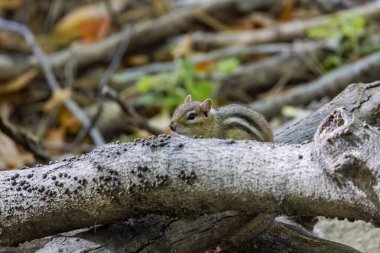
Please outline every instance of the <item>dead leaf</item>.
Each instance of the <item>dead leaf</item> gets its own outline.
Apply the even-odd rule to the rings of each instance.
[[[267,28],[272,26],[276,23],[274,19],[267,14],[266,13],[256,12],[252,12],[252,13],[243,19],[242,20],[241,22],[244,29],[258,29]]]
[[[21,0],[0,0],[0,8],[15,10],[18,10],[21,6]]]
[[[148,63],[149,61],[149,57],[146,55],[140,54],[138,55],[133,55],[127,58],[126,63],[133,66],[139,65],[143,65]]]
[[[20,167],[31,164],[35,162],[34,158],[32,154],[28,152],[20,152],[17,147],[13,140],[6,135],[4,134],[0,131],[0,167],[6,168],[7,169],[11,169]]]
[[[282,21],[289,21],[293,19],[293,14],[295,5],[294,0],[287,0],[284,2],[284,6],[282,10],[281,14],[279,18]]]
[[[32,80],[37,76],[39,72],[38,70],[33,68],[21,74],[17,77],[15,79],[11,80],[4,84],[0,84],[0,95],[2,95],[12,93],[18,91],[23,88]]]
[[[189,33],[183,38],[172,52],[174,59],[177,59],[182,58],[190,54],[192,47],[193,41],[193,37],[191,33]]]
[[[76,133],[80,130],[82,126],[80,121],[69,111],[64,107],[63,106],[60,110],[59,117],[59,123],[67,132],[72,133]]]
[[[56,108],[57,108],[63,104],[65,100],[66,100],[71,97],[72,94],[71,89],[59,89],[54,91],[51,97],[46,103],[43,108],[43,111],[46,113],[51,111]]]
[[[55,42],[59,46],[59,43],[68,44],[75,40],[79,40],[85,43],[92,43],[102,39],[108,34],[112,19],[111,14],[102,0],[101,2],[82,6],[73,10],[66,15],[58,22],[50,39],[54,45]],[[110,0],[110,5],[112,9],[113,15],[119,13],[128,4],[130,0]]]
[[[213,68],[215,66],[216,62],[200,62],[202,63],[197,63],[195,66],[196,72],[198,73],[202,73],[207,72]]]
[[[73,41],[78,39],[84,42],[95,42],[103,38],[107,33],[109,29],[111,21],[109,14],[107,10],[103,4],[91,4],[75,9],[69,13],[60,21],[59,21],[54,30],[52,37],[54,38],[53,41],[58,42],[61,37],[63,43],[69,43]]]
[[[57,128],[49,129],[46,133],[44,137],[44,143],[62,144],[62,146],[65,142],[66,133],[66,129],[64,127],[61,127]],[[62,155],[63,151],[62,151],[58,149],[48,149],[48,154],[51,156],[57,156]]]
[[[170,9],[170,1],[166,0],[150,0],[150,4],[153,10],[160,15],[163,15],[167,13]]]
[[[23,52],[27,52],[28,50],[28,46],[26,42],[20,34],[19,34],[4,30],[0,30],[0,44],[2,49],[5,50],[18,51]]]

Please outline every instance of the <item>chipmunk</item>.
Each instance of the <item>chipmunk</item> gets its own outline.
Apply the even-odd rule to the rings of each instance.
[[[202,136],[206,138],[235,139],[255,140],[263,142],[273,142],[273,133],[269,124],[261,114],[241,105],[234,104],[214,109],[212,107],[212,99],[207,99],[202,102],[198,101],[192,101],[191,95],[188,95],[185,100],[184,104],[180,105],[174,112],[170,125],[170,129],[177,134],[190,137],[193,136]]]

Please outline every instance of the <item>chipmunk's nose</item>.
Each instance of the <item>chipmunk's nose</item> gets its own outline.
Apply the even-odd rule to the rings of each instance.
[[[176,127],[174,121],[171,121],[170,126],[169,126],[172,131],[175,131],[176,129]]]

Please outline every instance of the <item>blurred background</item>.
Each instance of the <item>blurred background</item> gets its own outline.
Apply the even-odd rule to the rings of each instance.
[[[367,0],[93,0],[52,0],[48,1],[0,0],[0,171],[43,163],[63,157],[89,152],[96,146],[113,141],[128,141],[168,132],[167,127],[174,109],[183,102],[186,95],[191,94],[194,100],[212,98],[215,104],[242,103],[264,114],[276,131],[316,110],[333,98],[351,83],[380,80],[380,2]],[[351,227],[328,221],[317,224],[316,232],[321,236],[340,241],[367,252],[380,252],[380,232],[365,223],[354,223],[354,227],[362,229],[361,235]]]

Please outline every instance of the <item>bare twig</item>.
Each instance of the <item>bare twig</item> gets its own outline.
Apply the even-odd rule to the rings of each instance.
[[[132,27],[128,27],[124,32],[123,40],[121,42],[115,53],[113,58],[109,66],[102,76],[99,83],[97,102],[97,110],[95,114],[91,120],[91,124],[81,129],[70,147],[73,149],[78,146],[95,125],[103,110],[104,95],[105,95],[103,90],[107,87],[110,80],[117,67],[120,63],[127,49],[132,36],[133,30],[132,32]]]
[[[117,12],[114,9],[112,5],[112,2],[108,0],[102,0],[102,1],[106,8],[109,15],[110,16],[113,23],[117,28],[119,30],[123,29],[122,28],[122,22],[121,22]]]
[[[192,20],[196,19],[196,14],[200,11],[211,14],[217,18],[222,15],[227,11],[236,10],[239,4],[246,0],[220,0],[216,3],[202,4],[196,8],[179,8],[150,22],[142,22],[135,25],[135,30],[133,39],[130,43],[128,50],[134,49],[138,47],[146,47],[187,30],[192,26]],[[91,63],[102,61],[111,52],[113,52],[122,39],[123,32],[119,32],[108,37],[96,43],[82,47],[72,47],[53,54],[49,58],[52,68],[58,68],[65,64],[68,60],[73,57],[71,52],[74,52],[78,67]],[[6,63],[0,61],[0,78],[9,79],[21,72],[38,64],[32,59],[26,59],[23,64],[18,63],[11,59],[7,59]],[[249,9],[243,10],[246,12],[256,9],[269,7],[276,1],[272,0],[265,1],[253,1]]]
[[[270,44],[251,46],[246,46],[244,45],[227,47],[222,49],[214,50],[211,52],[193,56],[190,56],[189,59],[193,64],[196,64],[215,61],[231,57],[248,57],[256,55],[270,55],[288,52],[293,49],[291,43],[274,43]],[[156,63],[149,64],[142,66],[129,68],[126,70],[121,71],[112,76],[112,83],[117,83],[121,85],[128,81],[135,80],[144,75],[148,74],[152,74],[160,72],[174,71],[176,67],[176,63],[173,61],[168,62]]]
[[[120,106],[122,110],[126,115],[130,115],[133,117],[133,121],[131,120],[130,120],[129,124],[134,124],[152,133],[157,135],[163,132],[151,126],[138,114],[132,106],[124,101],[123,100],[116,91],[109,87],[107,87],[104,91],[108,98],[112,99],[113,100]]]
[[[231,32],[213,33],[204,33],[200,32],[194,33],[193,41],[201,47],[218,47],[241,44],[253,44],[266,43],[290,40],[295,37],[304,35],[308,29],[326,24],[330,21],[332,17],[338,14],[344,16],[354,15],[359,16],[364,16],[368,18],[378,17],[380,14],[380,2],[376,1],[364,5],[335,13],[334,14],[321,16],[304,20],[297,20],[281,24],[265,29],[254,31]]]
[[[9,121],[10,112],[10,108],[4,104],[0,109],[0,130],[11,138],[16,142],[21,145],[35,155],[35,157],[43,162],[46,162],[52,160],[49,156],[37,137],[23,128],[16,126]]]
[[[380,79],[380,74],[378,70],[380,66],[380,52],[377,52],[358,61],[353,63],[344,65],[336,70],[315,80],[303,85],[300,85],[294,88],[290,89],[276,97],[269,97],[250,104],[250,107],[264,114],[269,118],[274,116],[279,113],[284,105],[304,105],[309,103],[314,100],[327,96],[332,97],[336,95],[351,83],[358,82],[371,82]]]
[[[31,48],[35,56],[39,62],[47,82],[51,90],[55,91],[60,89],[60,86],[54,74],[50,65],[49,60],[47,56],[37,44],[33,34],[28,27],[19,23],[2,19],[0,19],[0,29],[5,30],[11,31],[19,34],[24,37],[27,43]],[[69,111],[70,110],[80,121],[84,125],[82,126],[86,127],[91,124],[90,119],[72,99],[68,99],[63,102]],[[101,134],[97,128],[93,128],[90,130],[90,134],[93,140],[96,145],[101,145],[105,143],[103,138]]]

